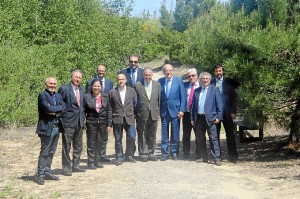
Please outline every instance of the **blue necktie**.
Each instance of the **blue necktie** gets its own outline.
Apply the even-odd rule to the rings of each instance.
[[[132,69],[132,74],[131,81],[132,85],[135,85],[136,81],[135,76],[136,69]]]
[[[167,80],[166,83],[166,93],[167,99],[169,94],[170,88],[170,81],[172,80]]]
[[[204,112],[204,108],[206,97],[206,88],[202,88],[202,93],[203,91],[201,98],[199,111],[201,115],[202,114],[206,112]]]

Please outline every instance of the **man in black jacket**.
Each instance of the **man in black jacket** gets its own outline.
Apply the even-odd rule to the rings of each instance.
[[[39,136],[41,141],[41,148],[39,157],[38,162],[38,172],[37,170],[38,177],[37,182],[39,185],[43,185],[45,180],[59,180],[59,178],[51,173],[51,166],[54,154],[56,150],[59,137],[59,129],[61,126],[61,115],[62,111],[66,108],[62,98],[60,94],[55,92],[57,86],[57,82],[56,78],[52,77],[48,77],[45,81],[46,89],[39,94],[38,98],[38,102],[39,120],[37,126],[36,132]]]

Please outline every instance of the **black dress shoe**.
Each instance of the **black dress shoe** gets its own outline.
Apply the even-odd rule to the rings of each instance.
[[[126,159],[127,162],[136,163],[136,161],[132,156],[128,156]]]
[[[162,156],[160,160],[162,161],[166,161],[168,158],[168,156]]]
[[[100,163],[98,162],[95,166],[98,168],[104,168],[104,166]]]
[[[63,174],[65,176],[72,176],[72,172],[68,171],[64,171]]]
[[[143,162],[147,162],[148,160],[148,158],[146,157],[141,157],[141,161]]]
[[[59,177],[52,174],[48,174],[45,176],[45,180],[59,180]]]
[[[117,160],[116,162],[116,166],[122,165],[123,163],[123,161],[121,160]]]
[[[110,162],[110,159],[106,158],[102,158],[101,157],[100,162]]]
[[[89,166],[88,164],[88,168],[92,170],[96,170],[97,168],[94,164],[90,164]]]
[[[177,159],[178,161],[178,157],[176,156],[172,156],[172,160],[176,161]]]
[[[188,160],[189,159],[189,155],[185,154],[184,153],[183,158],[184,160]]]
[[[221,166],[221,160],[214,160],[215,165],[217,166]]]
[[[158,159],[157,158],[153,156],[149,156],[148,159],[150,161],[157,161]]]
[[[229,157],[229,162],[236,164],[237,163],[237,159],[239,158],[236,157]]]
[[[45,184],[44,179],[43,177],[38,177],[36,182],[37,182],[38,185],[44,185]]]
[[[72,172],[85,172],[86,170],[79,167],[74,167],[72,170]]]

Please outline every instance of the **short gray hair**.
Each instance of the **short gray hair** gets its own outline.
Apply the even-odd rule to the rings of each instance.
[[[198,75],[196,68],[192,68],[188,69],[187,73],[194,73]]]
[[[77,69],[73,71],[72,71],[71,75],[71,79],[73,77],[74,73],[78,72],[82,75],[81,76],[83,75],[81,70]]]
[[[144,70],[144,74],[148,71],[150,71],[153,75],[153,70],[150,68],[145,68]]]
[[[203,76],[207,76],[209,79],[210,81],[212,78],[212,77],[210,73],[206,72],[204,72],[200,73],[200,77],[199,75],[200,80],[201,80]]]
[[[49,80],[50,79],[55,79],[56,81],[58,80],[54,77],[50,76],[46,78],[44,82],[46,85]]]

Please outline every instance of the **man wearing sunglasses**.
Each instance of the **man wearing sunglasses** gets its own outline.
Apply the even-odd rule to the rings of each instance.
[[[139,82],[144,82],[143,73],[144,73],[144,69],[138,67],[139,62],[139,58],[138,55],[134,54],[131,54],[129,57],[129,67],[125,69],[123,69],[120,73],[124,74],[126,77],[127,81],[126,86],[129,86],[133,88],[136,82],[141,81]]]
[[[189,159],[191,146],[190,142],[192,129],[193,129],[195,134],[195,131],[191,124],[190,113],[192,106],[193,100],[194,90],[200,86],[200,84],[198,80],[198,76],[197,71],[195,68],[190,68],[192,69],[188,69],[187,75],[188,79],[188,81],[183,83],[186,90],[187,96],[187,101],[186,112],[185,112],[182,120],[183,128],[183,138],[182,136],[183,151],[184,159]],[[195,157],[196,159],[200,159],[200,153],[197,147],[196,146],[195,153]]]

